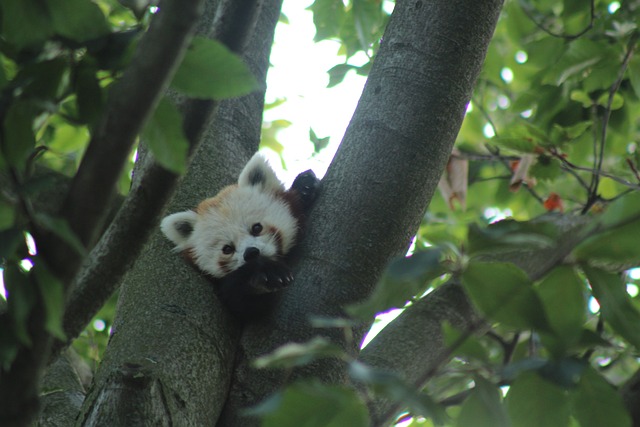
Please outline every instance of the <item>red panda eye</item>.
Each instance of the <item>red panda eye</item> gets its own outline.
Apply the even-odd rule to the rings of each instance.
[[[254,236],[259,236],[263,229],[263,226],[259,223],[255,223],[257,224],[252,225],[251,230],[251,234]]]
[[[235,250],[235,248],[233,246],[229,245],[224,245],[222,249],[223,254],[224,254],[228,255],[233,253]]]

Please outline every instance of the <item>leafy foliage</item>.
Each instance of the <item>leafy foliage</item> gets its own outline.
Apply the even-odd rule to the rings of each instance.
[[[105,108],[111,91],[125,75],[136,48],[157,9],[138,2],[122,3],[115,0],[83,0],[19,1],[9,0],[0,4],[0,184],[0,264],[6,296],[0,302],[0,366],[9,370],[19,348],[32,346],[32,333],[39,327],[32,322],[42,314],[43,329],[53,337],[65,339],[62,323],[67,291],[38,252],[38,231],[55,234],[79,255],[85,256],[88,251],[59,213],[69,181],[77,172],[82,156],[105,115]],[[245,94],[255,89],[256,81],[241,60],[217,42],[195,38],[173,81],[174,90],[192,97],[204,99],[223,99]],[[168,98],[160,102],[140,138],[147,144],[158,163],[175,174],[186,171],[188,144],[183,132],[181,116]],[[95,341],[85,346],[81,341],[76,346],[88,360],[98,360],[93,348],[104,348],[114,310],[111,304],[98,318],[107,323],[98,331],[90,325],[84,335]],[[122,174],[120,189],[125,195],[130,185],[134,155]]]
[[[371,423],[364,396],[381,396],[401,407],[403,419],[413,417],[414,424],[500,426],[627,426],[632,424],[617,389],[640,367],[636,355],[640,346],[639,255],[637,237],[640,231],[640,155],[640,69],[637,1],[579,0],[546,1],[507,0],[456,145],[468,179],[464,210],[454,210],[447,199],[435,195],[416,238],[416,252],[391,264],[369,299],[346,309],[354,317],[369,319],[392,308],[408,310],[445,282],[461,283],[473,305],[491,327],[483,336],[442,325],[450,360],[445,369],[431,371],[428,384],[369,366],[322,339],[287,345],[255,362],[261,369],[288,369],[329,360],[347,366],[348,384],[339,386],[310,381],[295,382],[250,413],[263,418],[264,425],[357,426]],[[28,241],[36,228],[56,233],[79,253],[86,251],[64,222],[56,217],[57,207],[33,208],[52,189],[52,181],[38,172],[43,169],[73,178],[104,110],[111,88],[120,81],[154,12],[138,2],[107,0],[3,0],[0,4],[0,248],[7,299],[0,301],[0,369],[9,370],[19,348],[32,346],[29,318],[41,312],[46,332],[61,339],[65,291]],[[342,60],[329,70],[329,86],[340,84],[349,71],[367,75],[380,44],[392,2],[373,0],[316,0],[312,5],[317,40],[338,40]],[[246,94],[256,83],[238,59],[216,43],[196,38],[171,84],[174,89],[191,97],[219,99]],[[167,99],[162,100],[141,136],[160,165],[178,174],[185,171],[188,147],[176,107]],[[98,361],[114,316],[113,298],[96,317],[105,323],[101,330],[89,326],[74,346],[87,360]],[[275,133],[290,124],[282,119],[265,131],[265,144],[281,152]],[[343,328],[347,337],[352,320],[325,320],[323,326]],[[328,142],[310,130],[310,137],[318,152]],[[132,163],[123,173],[122,194],[128,186]],[[368,58],[363,65],[352,60],[357,53]]]
[[[412,408],[408,398],[402,402],[417,426],[428,417],[427,424],[509,426],[632,425],[617,389],[640,367],[633,355],[638,351],[638,267],[640,263],[637,240],[640,217],[638,158],[640,95],[637,18],[640,10],[636,2],[584,1],[539,2],[507,1],[457,142],[457,157],[468,160],[468,178],[465,210],[455,210],[446,198],[434,197],[417,236],[415,254],[392,262],[369,299],[347,309],[350,314],[367,318],[395,307],[410,311],[415,301],[429,297],[430,290],[447,281],[461,282],[476,309],[492,324],[490,334],[480,337],[442,325],[451,355],[457,356],[441,372],[431,374],[429,385],[416,384],[438,408],[446,407],[446,418]],[[351,64],[349,59],[359,50],[374,57],[388,8],[363,2],[318,0],[312,5],[318,40],[331,38],[340,42],[345,61],[328,70],[331,86],[339,84],[350,70],[366,75],[368,69]],[[375,380],[367,384],[375,390]]]

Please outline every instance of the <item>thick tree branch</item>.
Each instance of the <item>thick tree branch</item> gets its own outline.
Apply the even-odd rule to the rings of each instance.
[[[420,389],[432,375],[435,369],[451,358],[452,352],[445,342],[442,330],[442,323],[447,322],[458,330],[471,334],[479,334],[487,330],[488,326],[479,316],[469,301],[459,283],[451,282],[442,286],[407,309],[377,335],[362,351],[360,360],[373,367],[393,372],[400,375],[411,384]],[[397,416],[400,408],[398,404],[385,398],[376,398],[370,402],[369,407],[373,426],[389,425]]]
[[[441,328],[444,321],[448,322],[466,335],[481,334],[487,330],[487,325],[482,322],[459,283],[451,282],[437,289],[406,310],[377,335],[361,352],[360,360],[377,368],[398,373],[417,388],[422,388],[451,357],[454,349],[447,347],[444,342]],[[586,237],[584,231],[589,218],[577,216],[546,215],[536,221],[553,223],[560,229],[556,247],[540,250],[517,250],[484,260],[489,261],[511,262],[524,270],[532,280],[539,280],[555,267],[563,262],[576,245]],[[369,403],[375,425],[386,425],[397,416],[400,406],[384,398],[378,398]]]
[[[308,315],[342,316],[342,306],[366,298],[388,261],[406,249],[419,224],[426,206],[436,188],[460,126],[502,5],[502,1],[439,0],[435,1],[401,1],[397,3],[358,106],[341,145],[322,183],[321,193],[311,214],[308,229],[300,250],[300,262],[294,272],[296,282],[284,292],[279,310],[270,319],[245,329],[241,343],[240,362],[220,426],[253,425],[241,415],[242,409],[257,403],[288,381],[301,376],[315,376],[331,382],[342,382],[345,376],[342,365],[332,361],[318,363],[287,376],[288,373],[251,369],[251,360],[287,342],[304,341],[321,332],[312,328],[308,322]],[[367,325],[354,331],[355,341],[347,343],[341,334],[321,331],[350,352],[357,352],[358,343]]]
[[[60,213],[86,248],[91,246],[108,211],[115,194],[115,184],[137,135],[168,83],[182,57],[199,16],[203,0],[186,3],[173,0],[166,0],[161,3],[161,10],[154,18],[148,33],[142,38],[134,59],[120,81],[113,87],[102,119],[96,128],[80,167],[72,182],[68,195]],[[18,356],[8,371],[2,373],[0,384],[0,412],[7,421],[7,425],[27,425],[37,413],[39,379],[50,352],[52,337],[45,331],[44,320],[45,312],[44,303],[39,295],[28,320],[29,335],[33,344],[18,349]],[[81,265],[82,257],[66,243],[51,232],[39,229],[36,222],[34,231],[40,255],[44,257],[49,268],[61,279],[66,290]]]
[[[131,64],[125,71],[122,77],[111,89],[106,107],[101,120],[97,125],[62,208],[62,216],[85,247],[90,248],[94,244],[101,224],[115,193],[115,185],[120,176],[124,164],[131,151],[137,136],[168,85],[188,46],[203,4],[203,0],[194,1],[185,3],[173,0],[165,0],[160,3],[159,11],[153,19],[148,31],[142,38],[137,48]],[[81,257],[57,238],[48,234],[39,243],[50,266],[68,285],[80,266]]]
[[[164,408],[173,425],[211,425],[217,419],[226,396],[240,330],[217,300],[208,281],[170,250],[170,245],[156,228],[140,257],[123,281],[112,337],[83,410],[83,419],[94,420],[97,415],[103,420],[133,393],[126,385],[142,375],[147,379],[139,384],[143,392],[134,397],[150,405],[148,410]],[[221,187],[234,181],[243,165],[257,148],[260,138],[264,92],[258,92],[246,97],[223,101],[216,110],[214,118],[206,123],[202,136],[203,140],[169,208],[170,212],[192,208],[202,199],[216,193]],[[258,80],[264,83],[273,34],[280,12],[281,0],[262,1],[258,22],[243,57]],[[198,31],[202,34],[214,34],[209,26],[212,21],[212,15],[204,15]],[[215,0],[206,3],[208,14],[216,11]],[[105,413],[102,404],[105,400],[113,403]],[[125,393],[112,393],[120,385],[125,387]],[[183,108],[184,115],[192,110]]]
[[[150,155],[141,156],[142,167],[137,168],[133,185],[122,207],[89,258],[89,263],[80,273],[69,296],[64,319],[64,329],[68,340],[66,346],[81,332],[90,320],[119,286],[123,275],[128,271],[144,245],[152,231],[156,228],[160,214],[175,190],[179,176],[165,169],[155,162]],[[213,22],[214,27],[213,31],[230,50],[238,52],[245,46],[247,38],[253,31],[257,17],[258,8],[256,0],[221,2],[218,8],[218,17]],[[183,111],[184,129],[189,142],[189,159],[191,159],[200,145],[218,102],[214,100],[186,100],[182,102]],[[205,26],[200,30],[204,35],[213,32]],[[57,343],[54,350],[58,350],[65,344]],[[216,29],[215,25],[222,25],[223,28]]]

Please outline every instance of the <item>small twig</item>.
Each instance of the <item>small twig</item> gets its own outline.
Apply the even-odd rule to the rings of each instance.
[[[462,404],[469,396],[475,389],[475,386],[470,388],[462,391],[458,393],[443,399],[439,401],[439,404],[444,407],[456,406]]]
[[[637,189],[631,188],[628,189],[611,198],[603,200],[610,203],[631,193],[637,191]]]
[[[573,170],[576,167],[564,157],[558,153],[556,149],[553,146],[549,151],[553,157],[559,160],[562,164],[562,169],[566,171],[572,175],[580,184],[587,192],[589,195],[590,188],[588,184]]]
[[[498,132],[497,128],[490,115],[483,107],[481,103],[477,102],[476,101],[473,97],[471,102],[472,102],[484,117],[487,121],[488,123],[491,127],[495,136],[497,137],[498,136]]]
[[[503,348],[509,347],[509,343],[493,330],[489,330],[486,334],[486,336],[494,340],[500,344]]]
[[[503,365],[508,365],[512,360],[516,348],[520,338],[520,332],[516,332],[518,333],[515,333],[512,339],[505,348],[505,351],[503,359]]]
[[[535,10],[533,6],[521,2],[523,11],[528,18],[541,30],[553,37],[560,38],[570,41],[578,38],[582,36],[592,29],[595,21],[595,0],[590,0],[590,20],[586,27],[580,31],[574,34],[567,34],[557,33],[548,28],[548,27],[537,21],[533,14]]]
[[[638,180],[640,183],[640,174],[633,161],[629,158],[627,158],[626,161],[634,175],[637,181]]]
[[[600,175],[604,158],[604,152],[609,121],[612,109],[613,100],[623,80],[638,39],[639,34],[636,30],[631,36],[627,44],[627,51],[625,55],[616,80],[610,87],[607,104],[605,110],[602,121],[602,126],[599,144],[599,151],[596,156],[597,164],[595,168],[596,173],[592,184],[589,199],[585,205],[582,212],[586,213],[590,208],[598,199],[598,190]]]
[[[452,154],[451,157],[456,158],[469,160],[476,161],[516,161],[521,158],[518,156],[512,155],[508,156],[504,155],[488,155],[475,153],[463,152],[457,152],[456,154]]]

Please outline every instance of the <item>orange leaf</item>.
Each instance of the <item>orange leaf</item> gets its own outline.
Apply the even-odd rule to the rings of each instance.
[[[560,196],[556,193],[552,192],[544,202],[543,206],[547,211],[551,211],[558,210],[562,213],[564,209],[562,200]]]

